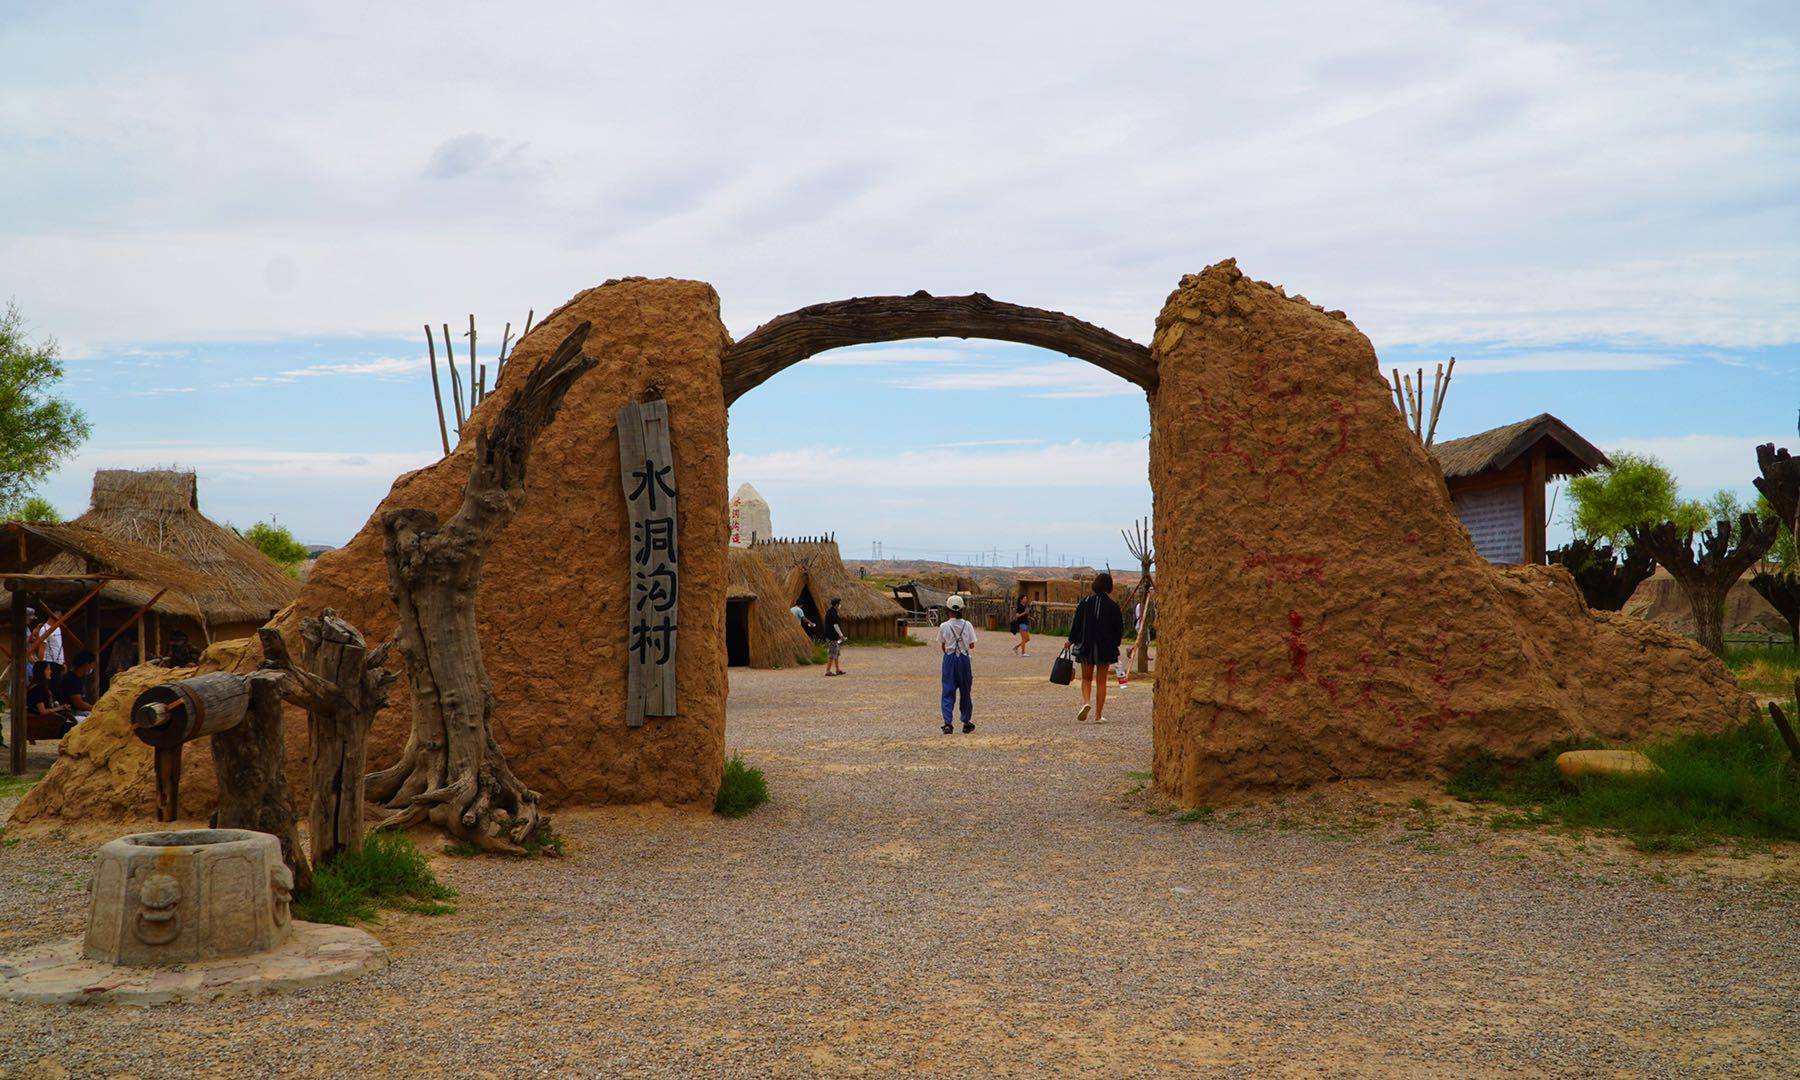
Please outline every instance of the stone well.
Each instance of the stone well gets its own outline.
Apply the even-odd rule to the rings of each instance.
[[[275,836],[250,830],[206,830],[133,834],[112,841],[101,847],[91,889],[90,911],[83,952],[86,959],[129,966],[167,965],[242,956],[274,949],[292,936],[289,904],[294,883]]]
[[[293,921],[289,908],[293,879],[274,836],[246,830],[208,829],[134,834],[106,843],[97,854],[86,934],[0,958],[0,1001],[46,1004],[114,1002],[136,1004],[208,1000],[221,997],[287,990],[341,981],[387,966],[384,946],[362,929]]]

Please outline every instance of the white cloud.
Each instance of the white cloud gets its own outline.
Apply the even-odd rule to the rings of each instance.
[[[972,392],[1024,390],[1029,397],[1063,399],[1142,395],[1142,389],[1085,361],[1073,360],[1047,360],[1013,367],[934,373],[894,381],[891,385],[907,390]]]
[[[438,460],[439,454],[416,452],[295,451],[243,446],[208,446],[174,443],[124,446],[88,446],[61,472],[81,478],[99,469],[172,467],[194,469],[203,480],[277,480],[389,482],[401,474]]]
[[[1473,376],[1522,373],[1611,371],[1616,372],[1659,370],[1683,364],[1683,360],[1672,356],[1624,352],[1561,350],[1544,352],[1517,353],[1505,355],[1457,358],[1455,374]]]
[[[1675,436],[1626,436],[1605,441],[1604,448],[1609,452],[1620,450],[1652,455],[1669,467],[1676,477],[1686,497],[1702,498],[1721,488],[1730,488],[1742,493],[1753,492],[1752,479],[1758,475],[1755,447],[1762,443],[1790,444],[1792,439],[1769,434],[1751,435],[1687,434]]]
[[[1736,346],[1800,341],[1800,277],[1793,184],[1800,142],[1789,108],[1800,92],[1794,23],[1758,8],[1425,5],[1396,0],[1285,5],[919,5],[911,24],[870,34],[866,17],[819,19],[813,5],[774,1],[693,14],[680,7],[546,6],[557,40],[606,42],[604,61],[514,32],[493,6],[281,6],[255,20],[224,19],[207,6],[156,5],[139,19],[94,22],[80,5],[31,6],[5,14],[7,37],[32,43],[33,63],[0,71],[1,198],[0,289],[77,354],[91,342],[405,333],[441,311],[546,309],[607,276],[674,273],[713,281],[735,332],[797,306],[859,294],[969,291],[1074,312],[1142,342],[1177,277],[1223,257],[1350,315],[1381,344],[1480,339],[1535,345],[1597,339]],[[270,71],[327,71],[324,79],[268,79]]]
[[[983,350],[993,346],[973,345],[961,346],[945,344],[932,346],[896,346],[874,345],[835,349],[817,354],[809,359],[808,363],[827,366],[870,367],[896,364],[966,362],[976,359]]]
[[[858,488],[942,489],[946,487],[1067,488],[1136,484],[1147,487],[1149,441],[1075,442],[982,452],[979,447],[943,447],[886,454],[857,453],[829,447],[815,447],[756,454],[734,453],[729,462],[732,489],[747,481],[759,486],[786,483],[817,483],[853,477]]]
[[[270,377],[270,381],[291,381],[303,378],[341,377],[373,377],[390,379],[409,378],[428,369],[427,357],[405,358],[385,357],[359,361],[316,364],[301,368],[282,371],[276,376]]]

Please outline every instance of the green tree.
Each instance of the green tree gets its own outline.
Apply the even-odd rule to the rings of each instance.
[[[1612,454],[1612,466],[1570,480],[1566,488],[1571,506],[1571,525],[1577,536],[1623,548],[1628,540],[1628,526],[1645,527],[1673,519],[1686,528],[1688,523],[1677,519],[1678,489],[1674,475],[1655,457],[1622,451]]]
[[[1770,560],[1779,564],[1785,570],[1800,570],[1800,558],[1797,558],[1796,540],[1791,523],[1784,523],[1781,529],[1776,542],[1766,557]],[[1759,516],[1767,518],[1776,516],[1774,508],[1765,496],[1758,495],[1755,509]]]
[[[40,496],[33,496],[24,500],[14,516],[17,520],[44,523],[58,523],[62,521],[62,517],[53,504]]]
[[[58,343],[50,337],[33,346],[27,339],[23,314],[10,302],[0,316],[0,517],[11,517],[25,501],[30,490],[72,454],[91,432],[84,414],[51,392],[64,375]]]
[[[287,527],[270,523],[258,522],[243,533],[244,538],[275,562],[290,569],[310,557],[306,546],[298,542]]]

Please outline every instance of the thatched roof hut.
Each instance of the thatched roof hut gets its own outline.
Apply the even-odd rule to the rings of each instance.
[[[749,549],[779,582],[788,604],[798,603],[815,622],[833,597],[841,599],[840,612],[849,636],[863,638],[897,638],[905,635],[905,611],[897,602],[862,583],[844,567],[834,536],[759,541]]]
[[[212,637],[239,636],[265,623],[271,614],[292,602],[298,594],[298,582],[247,541],[205,517],[198,509],[196,476],[192,471],[160,470],[99,470],[95,475],[90,510],[71,523],[114,539],[153,550],[200,574],[205,582],[191,594]]]
[[[791,604],[781,586],[763,563],[745,549],[733,548],[728,551],[728,579],[726,628],[728,657],[733,665],[757,668],[786,668],[807,661],[813,654],[813,645],[789,609]]]
[[[208,579],[177,561],[141,545],[117,540],[83,525],[9,521],[4,542],[0,542],[0,573],[27,573],[48,578],[66,574],[72,579],[92,574],[119,576],[98,583],[97,599],[136,610],[142,608],[199,621],[204,613],[194,597],[208,588]]]

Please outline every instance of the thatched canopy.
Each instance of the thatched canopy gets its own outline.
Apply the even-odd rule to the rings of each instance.
[[[250,623],[259,624],[297,598],[298,582],[251,544],[202,515],[198,509],[196,476],[193,472],[169,470],[99,470],[95,475],[90,510],[70,524],[100,533],[110,539],[147,548],[197,573],[202,580],[189,594],[207,622],[215,625]]]
[[[888,623],[905,616],[905,610],[892,599],[877,592],[854,577],[843,564],[835,538],[814,537],[805,539],[760,541],[748,550],[757,557],[781,585],[786,603],[792,603],[808,592],[816,609],[822,613],[832,597],[841,599],[841,613],[845,621],[884,620]]]
[[[1605,454],[1554,415],[1545,414],[1464,437],[1436,443],[1429,449],[1449,480],[1507,468],[1541,441],[1547,441],[1546,465],[1549,476],[1565,476],[1583,473],[1611,464]]]
[[[151,610],[197,619],[203,614],[196,597],[210,586],[205,577],[177,561],[141,545],[115,539],[93,529],[76,524],[8,522],[0,546],[0,573],[28,573],[42,576],[103,574],[118,575],[101,586],[99,598],[136,609],[156,601]]]
[[[758,668],[780,668],[798,665],[812,656],[813,645],[789,610],[791,601],[765,565],[746,549],[733,548],[728,551],[728,601],[748,602],[745,622],[746,644],[750,666]]]

